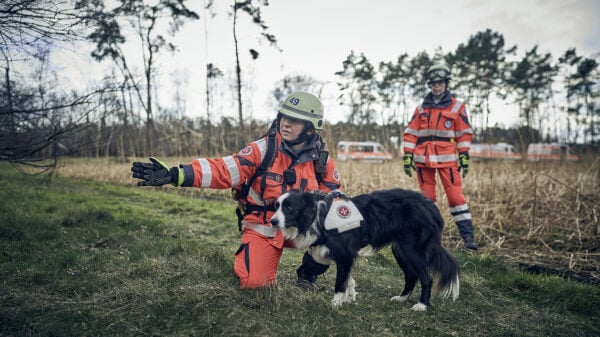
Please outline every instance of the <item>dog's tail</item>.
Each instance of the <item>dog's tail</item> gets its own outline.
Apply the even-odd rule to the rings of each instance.
[[[459,278],[460,270],[458,262],[454,256],[450,252],[440,245],[436,245],[436,249],[434,250],[430,264],[430,267],[436,275],[438,279],[437,286],[439,293],[439,295],[445,298],[452,298],[452,300],[456,300],[459,296],[460,284]]]

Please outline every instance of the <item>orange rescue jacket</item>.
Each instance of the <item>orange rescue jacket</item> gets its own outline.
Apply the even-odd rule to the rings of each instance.
[[[260,206],[273,206],[278,196],[291,189],[298,189],[304,191],[322,190],[329,192],[340,188],[340,177],[333,160],[328,159],[321,182],[317,181],[313,160],[317,158],[318,148],[310,149],[295,158],[282,148],[282,139],[277,131],[277,154],[271,167],[266,170],[266,178],[265,187],[262,197],[260,196],[262,175],[257,177],[250,187],[246,201],[249,205]],[[235,188],[252,177],[264,158],[267,148],[267,136],[249,144],[237,154],[215,159],[204,158],[196,159],[188,165],[181,165],[184,171],[184,181],[183,186],[191,186],[203,188],[220,189]],[[252,212],[244,217],[244,222],[253,223],[268,224],[273,213],[271,208],[264,217],[263,212]],[[296,183],[292,186],[287,186],[284,182],[283,172],[289,168],[295,169],[296,175]]]
[[[403,134],[403,153],[412,153],[414,161],[416,166],[436,168],[441,167],[452,167],[457,165],[458,153],[468,153],[473,136],[473,132],[470,125],[465,105],[452,97],[448,90],[440,102],[435,105],[431,93],[427,95],[423,103],[416,108],[412,118]]]

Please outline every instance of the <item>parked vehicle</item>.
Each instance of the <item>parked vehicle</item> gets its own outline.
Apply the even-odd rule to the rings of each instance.
[[[573,161],[579,160],[579,157],[575,154],[570,146],[566,144],[554,143],[533,143],[529,145],[527,151],[527,159],[531,161],[548,160]]]
[[[508,159],[517,160],[522,158],[521,154],[517,153],[514,146],[510,144],[504,143],[497,143],[495,144],[471,144],[469,153],[471,158],[478,159]]]
[[[373,161],[382,162],[393,159],[393,155],[389,152],[379,143],[370,141],[342,141],[337,144],[337,160],[343,161],[350,160]]]

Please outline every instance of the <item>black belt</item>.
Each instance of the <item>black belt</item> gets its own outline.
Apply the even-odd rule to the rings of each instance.
[[[245,207],[245,214],[249,214],[256,211],[258,216],[261,212],[263,216],[263,223],[267,225],[267,220],[266,215],[267,217],[267,211],[270,211],[275,212],[276,208],[273,204],[264,206],[253,205],[248,203]]]
[[[452,142],[450,141],[454,138],[443,137],[435,136],[429,136],[427,137],[420,137],[417,141],[417,145],[419,145],[425,142],[433,141],[437,141]]]
[[[263,223],[265,224],[267,223],[266,219],[267,211],[275,212],[276,210],[274,205],[261,206],[250,204],[244,204],[243,207],[243,213],[239,206],[236,209],[236,214],[238,218],[238,228],[241,232],[243,225],[243,220],[245,216],[253,212],[257,212],[257,215],[263,214]]]

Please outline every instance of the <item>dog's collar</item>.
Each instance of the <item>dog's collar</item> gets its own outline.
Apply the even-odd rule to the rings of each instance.
[[[351,196],[346,194],[343,192],[339,190],[334,190],[327,195],[326,200],[330,201],[334,199],[341,198],[345,199],[347,200],[351,198]]]

